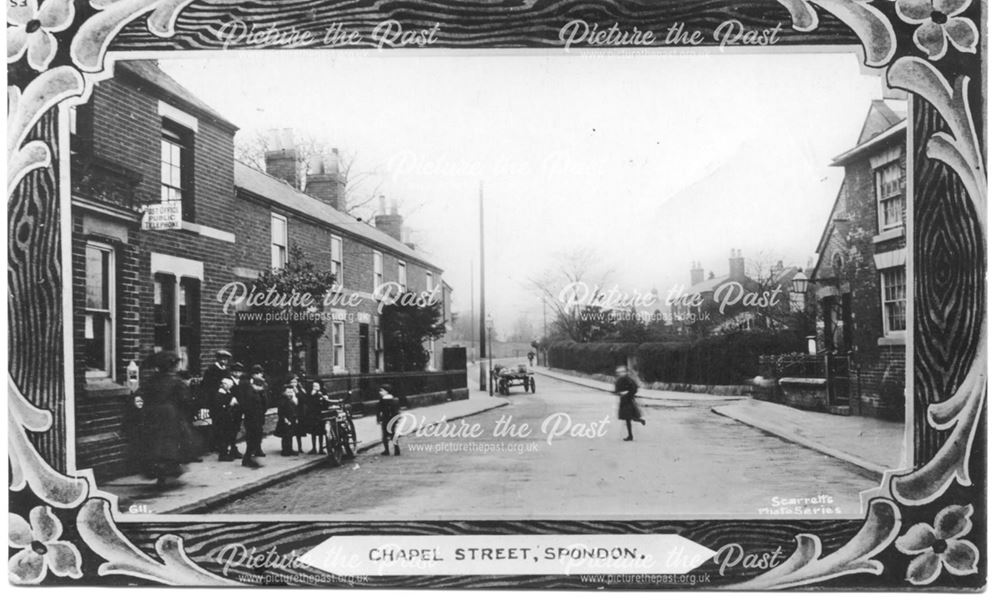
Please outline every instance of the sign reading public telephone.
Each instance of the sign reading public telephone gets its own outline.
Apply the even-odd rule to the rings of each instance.
[[[142,218],[141,229],[154,231],[163,230],[177,230],[182,228],[182,217],[181,202],[178,200],[149,205],[145,207],[145,211]]]

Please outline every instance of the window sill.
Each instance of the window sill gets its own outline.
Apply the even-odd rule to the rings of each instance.
[[[126,395],[130,392],[127,386],[116,383],[111,378],[87,378],[84,387],[85,392],[89,395],[98,396],[115,396]]]
[[[878,346],[905,346],[906,339],[904,334],[894,335],[890,335],[881,337],[880,336],[877,342]]]
[[[902,226],[898,226],[884,231],[872,237],[872,243],[881,243],[894,240],[903,237],[904,233],[904,230]]]
[[[231,243],[235,243],[235,234],[233,233],[191,222],[186,220],[182,220],[182,225],[181,230],[197,234],[203,236]]]

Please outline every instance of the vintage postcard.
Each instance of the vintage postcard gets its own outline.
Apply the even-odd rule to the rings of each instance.
[[[827,0],[446,2],[167,0],[8,0],[7,9],[9,581],[15,585],[255,586],[709,590],[982,590],[985,585],[986,218],[986,3],[975,0]]]

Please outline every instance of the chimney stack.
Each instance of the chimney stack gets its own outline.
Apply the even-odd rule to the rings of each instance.
[[[745,276],[745,264],[741,250],[732,249],[729,261],[729,280],[742,280]]]
[[[387,214],[385,196],[379,195],[379,214],[375,216],[375,225],[377,229],[402,242],[403,217],[398,214],[398,203],[395,199],[391,203],[391,210]]]
[[[402,229],[402,242],[410,248],[415,250],[416,246],[412,239],[412,231],[409,227],[403,226]]]
[[[693,262],[691,270],[691,285],[693,286],[705,280],[704,271],[699,262]]]
[[[340,172],[340,162],[338,149],[332,148],[317,157],[310,158],[307,170],[305,192],[331,205],[338,210],[344,211],[346,207],[346,180]]]
[[[296,188],[297,164],[298,156],[293,133],[291,129],[274,129],[267,132],[267,148],[265,152],[265,160],[266,172],[270,175]]]

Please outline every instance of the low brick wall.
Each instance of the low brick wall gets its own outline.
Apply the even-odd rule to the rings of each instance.
[[[410,409],[434,405],[450,401],[465,400],[469,399],[469,388],[458,388],[444,391],[438,391],[407,396],[403,405],[404,409]],[[373,415],[375,411],[377,400],[370,400],[352,404],[352,414],[362,416]]]
[[[783,378],[778,381],[783,397],[783,403],[797,408],[816,411],[824,411],[828,409],[827,396],[827,379],[819,378],[790,377]]]

